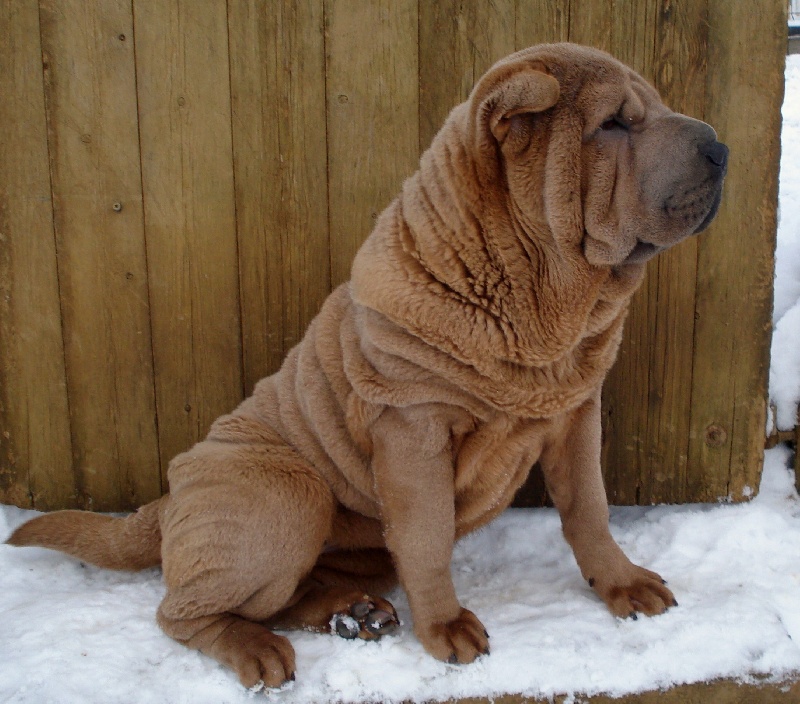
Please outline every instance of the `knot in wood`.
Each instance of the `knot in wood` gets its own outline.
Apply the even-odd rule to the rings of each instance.
[[[727,431],[721,425],[715,424],[711,424],[706,428],[705,437],[705,443],[710,447],[721,447],[727,440]]]

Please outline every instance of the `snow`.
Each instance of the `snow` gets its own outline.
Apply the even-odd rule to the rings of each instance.
[[[581,578],[554,509],[511,509],[486,529],[457,544],[452,574],[463,604],[480,615],[491,635],[492,654],[468,666],[449,666],[428,656],[411,633],[408,604],[399,590],[391,595],[404,625],[397,634],[372,643],[301,632],[289,634],[297,652],[297,681],[279,692],[265,692],[268,698],[281,703],[379,701],[422,701],[510,692],[542,696],[575,692],[620,694],[721,677],[786,676],[800,669],[800,505],[788,467],[789,450],[781,446],[769,451],[760,494],[749,504],[612,509],[612,532],[631,559],[666,576],[681,605],[658,617],[621,620],[614,618]],[[115,573],[88,566],[44,549],[0,547],[0,593],[3,597],[0,637],[0,701],[18,703],[151,702],[190,703],[251,702],[256,693],[242,689],[234,675],[212,660],[175,643],[161,633],[152,617],[164,592],[158,569],[137,573]],[[5,506],[0,513],[0,538],[35,513]]]
[[[786,93],[783,107],[782,152],[779,187],[780,191],[779,222],[777,239],[773,319],[774,327],[770,373],[770,397],[777,410],[775,422],[780,430],[792,429],[797,423],[797,407],[800,402],[800,344],[796,344],[800,337],[800,149],[796,146],[800,144],[800,55],[787,56],[786,79]]]
[[[213,704],[270,700],[280,704],[370,701],[401,702],[516,693],[532,696],[602,692],[617,695],[724,677],[747,681],[765,675],[776,681],[800,673],[800,506],[787,447],[779,446],[767,452],[760,493],[749,504],[611,508],[613,536],[634,561],[664,575],[681,605],[656,618],[615,619],[581,578],[554,509],[509,510],[487,528],[461,541],[455,548],[452,576],[463,604],[478,614],[490,632],[492,653],[469,666],[451,666],[430,658],[411,634],[409,606],[400,590],[390,595],[404,625],[393,635],[371,643],[300,632],[289,635],[297,651],[297,680],[279,691],[244,690],[234,675],[214,661],[165,637],[153,617],[164,591],[159,570],[120,574],[97,569],[51,551],[0,546],[0,701],[18,704],[71,703]],[[770,395],[777,408],[778,427],[792,428],[800,392],[800,245],[800,57],[788,57],[784,116],[777,265]],[[0,540],[36,513],[0,505]]]

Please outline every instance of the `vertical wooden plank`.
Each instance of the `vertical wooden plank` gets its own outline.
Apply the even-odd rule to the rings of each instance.
[[[662,3],[657,0],[643,0],[633,3],[610,0],[590,0],[578,3],[573,0],[570,4],[568,17],[569,25],[569,41],[596,47],[605,50],[647,77],[651,76],[655,49],[656,19],[658,8]]]
[[[416,0],[383,0],[362,4],[339,0],[325,0],[326,44],[326,90],[328,139],[329,215],[331,242],[331,284],[335,285],[349,278],[352,259],[380,213],[398,192],[403,179],[413,173],[417,166],[419,149],[418,102],[418,9]]]
[[[420,147],[420,152],[425,150],[451,110],[467,98],[475,83],[492,64],[515,50],[515,4],[513,0],[481,0],[465,3],[460,0],[444,0],[437,3],[420,3],[419,32]]]
[[[75,470],[83,506],[98,510],[133,508],[160,495],[160,487],[142,212],[131,10],[130,3],[119,0],[44,0],[40,8],[54,211]]]
[[[569,15],[569,41],[594,47],[609,51],[612,46],[612,35],[614,0],[571,0]]]
[[[239,236],[245,385],[248,393],[259,378],[278,369],[287,351],[299,341],[330,290],[330,244],[328,230],[326,112],[323,0],[299,4],[290,0],[267,4],[253,0],[232,0],[229,4],[231,78],[237,226]]]
[[[619,359],[607,382],[604,395],[605,444],[604,461],[610,497],[616,503],[680,502],[686,499],[689,423],[691,408],[695,290],[698,239],[692,238],[649,263],[646,281],[633,300]],[[637,12],[616,13],[611,51],[656,84],[665,102],[676,110],[702,119],[705,103],[705,79],[707,40],[707,8],[703,2],[685,4],[637,3],[638,26],[634,25]]]
[[[516,0],[515,20],[515,48],[519,50],[536,44],[568,41],[569,36],[570,0]]]
[[[647,424],[647,451],[641,458],[639,503],[685,502],[688,472],[688,441],[690,429],[697,263],[698,238],[692,238],[660,256],[652,263],[647,290],[656,302],[651,328],[655,328],[649,355],[651,407],[645,417]],[[708,43],[708,16],[706,2],[685,3],[659,3],[657,16],[647,19],[656,31],[655,57],[650,76],[668,106],[702,120],[705,109],[705,89]]]
[[[144,199],[161,458],[163,469],[172,457],[204,436],[215,417],[230,411],[243,398],[237,248],[235,225],[226,4],[222,3],[187,4],[178,0],[137,0],[135,7],[137,71]]]
[[[0,185],[0,378],[0,502],[45,510],[77,505],[73,477],[67,396],[47,148],[38,4],[35,0],[3,0],[0,9],[0,96]]]
[[[756,493],[763,459],[777,195],[780,137],[780,109],[783,92],[783,69],[786,47],[786,2],[771,0],[755,4],[709,0],[709,59],[706,118],[732,150],[721,209],[715,224],[699,241],[694,367],[689,463],[694,469],[688,488],[692,500],[714,500],[724,496],[737,501]]]
[[[614,2],[611,15],[611,41],[608,50],[616,57],[650,80],[652,80],[655,55],[661,50],[658,16],[664,7],[664,0],[639,0],[635,2]],[[669,10],[665,11],[662,16],[671,16],[674,10],[670,6]],[[685,12],[686,8],[675,9]],[[680,46],[676,47],[680,53]]]

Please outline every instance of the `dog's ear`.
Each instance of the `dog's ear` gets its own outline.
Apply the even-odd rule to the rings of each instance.
[[[560,93],[559,83],[548,71],[541,61],[501,65],[486,75],[476,88],[473,98],[477,119],[484,124],[499,143],[504,141],[510,128],[511,120],[515,115],[542,112],[554,106],[558,100]]]

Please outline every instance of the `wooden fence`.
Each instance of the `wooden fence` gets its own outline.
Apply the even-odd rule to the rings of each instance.
[[[712,123],[732,149],[724,206],[712,230],[653,261],[631,315],[621,356],[606,389],[604,457],[610,498],[620,504],[744,497],[758,485],[763,448],[786,10],[785,0],[373,0],[196,0],[0,0],[0,500],[26,507],[122,510],[150,501],[165,490],[167,461],[204,435],[212,419],[234,407],[260,377],[276,369],[333,286],[347,278],[353,255],[451,108],[466,97],[476,78],[497,59],[521,47],[544,41],[572,40],[605,48],[653,80],[671,106]]]

